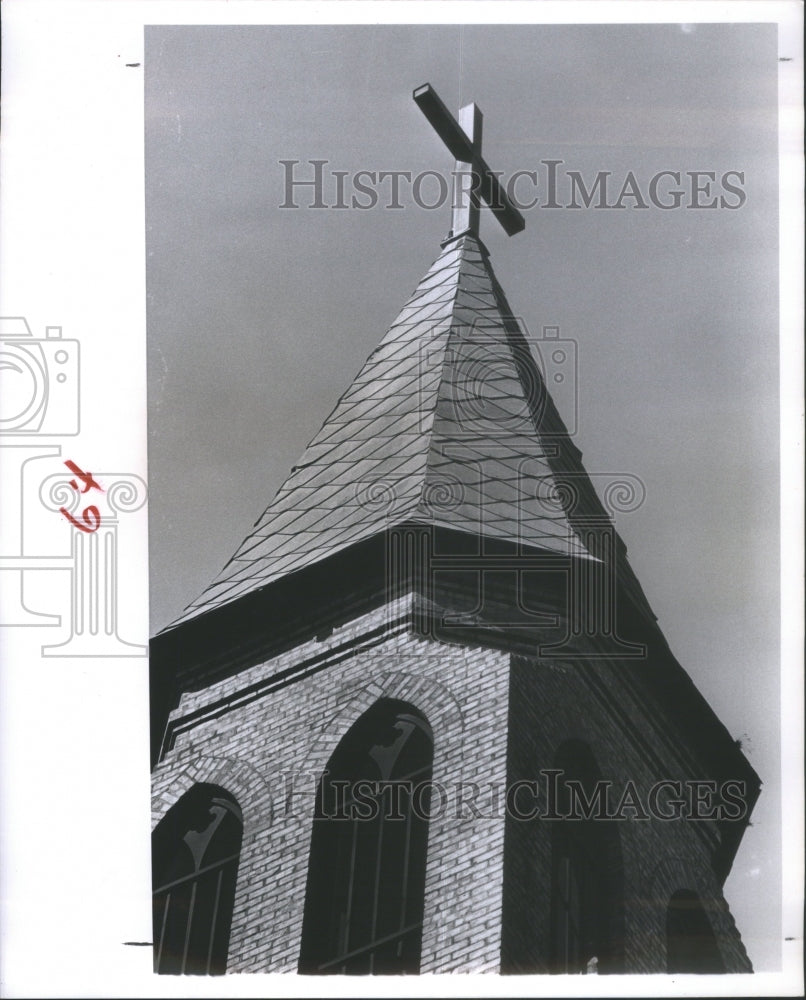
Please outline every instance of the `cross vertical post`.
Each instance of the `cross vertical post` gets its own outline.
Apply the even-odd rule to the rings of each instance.
[[[473,159],[480,156],[481,152],[483,119],[482,113],[474,102],[460,109],[457,121],[471,144],[472,156],[470,160],[457,157],[453,178],[452,217],[451,236],[457,236],[462,233],[470,232],[478,236],[480,216],[480,179],[473,171]]]

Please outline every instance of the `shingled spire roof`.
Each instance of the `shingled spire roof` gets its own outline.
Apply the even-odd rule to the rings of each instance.
[[[539,367],[493,273],[486,248],[470,233],[448,242],[378,346],[322,426],[275,497],[221,573],[172,626],[227,604],[388,528],[405,523],[440,526],[476,535],[522,543],[535,549],[590,558],[562,505],[562,481],[569,472],[577,480],[577,511],[586,509],[600,519],[605,515],[545,387]]]

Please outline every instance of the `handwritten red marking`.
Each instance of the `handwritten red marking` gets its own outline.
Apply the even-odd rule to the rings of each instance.
[[[93,477],[91,473],[84,473],[73,461],[67,460],[63,463],[81,480],[85,487],[81,492],[85,495],[92,487],[102,492],[103,490]],[[75,480],[71,480],[70,485],[75,489],[79,489]]]
[[[79,523],[64,507],[60,508],[60,512],[77,528],[86,533],[91,533],[95,531],[100,527],[101,517],[98,508],[94,506],[90,506],[81,513],[85,524]]]

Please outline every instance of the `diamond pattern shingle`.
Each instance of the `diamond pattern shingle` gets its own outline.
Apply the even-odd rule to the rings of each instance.
[[[552,407],[539,408],[531,397],[545,391],[538,367],[528,352],[481,243],[469,234],[447,244],[384,337],[332,411],[273,500],[216,579],[173,625],[204,613],[396,524],[409,520],[522,543],[554,552],[588,554],[560,505],[551,502],[557,470],[582,470],[577,451],[563,441],[565,430]]]

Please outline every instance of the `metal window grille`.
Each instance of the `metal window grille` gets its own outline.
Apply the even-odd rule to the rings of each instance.
[[[156,829],[152,840],[153,885],[154,971],[161,974],[220,974],[225,973],[242,835],[242,818],[238,806],[230,797],[201,784],[193,788],[173,807]]]
[[[383,700],[361,718],[342,740],[330,760],[319,786],[312,838],[299,970],[311,974],[413,974],[419,972],[428,825],[429,792],[433,753],[431,732],[426,722],[411,706]]]

